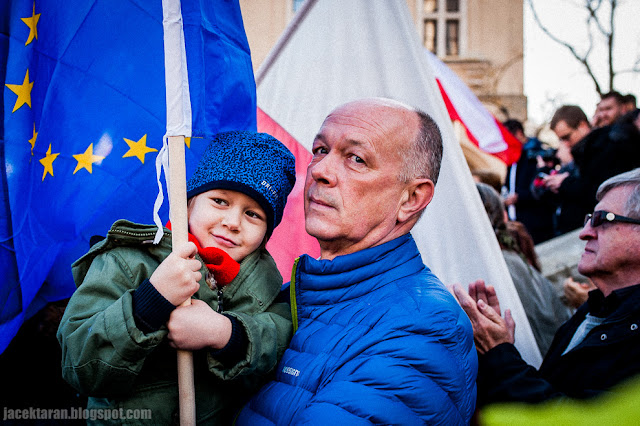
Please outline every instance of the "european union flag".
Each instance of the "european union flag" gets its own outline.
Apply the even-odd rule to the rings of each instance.
[[[115,220],[122,218],[144,223],[153,223],[152,210],[158,189],[155,172],[155,159],[166,130],[166,114],[162,11],[161,0],[5,0],[0,8],[0,76],[3,82],[0,134],[0,157],[5,167],[0,175],[0,280],[0,353],[4,350],[24,320],[38,311],[47,302],[69,297],[75,289],[70,270],[70,264],[88,250],[90,236],[104,235]],[[198,136],[208,136],[224,130],[256,128],[255,84],[248,45],[237,0],[181,0],[193,122],[193,137],[186,148],[187,176],[193,170],[206,145]],[[159,213],[163,221],[169,217],[166,204]]]

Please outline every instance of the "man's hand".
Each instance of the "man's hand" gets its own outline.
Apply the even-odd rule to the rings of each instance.
[[[566,304],[570,307],[576,309],[586,302],[588,298],[588,292],[596,288],[591,282],[587,283],[582,283],[574,281],[571,276],[564,281],[563,285],[564,295],[566,299]]]
[[[558,174],[550,175],[543,179],[544,186],[553,192],[558,193],[560,187],[563,181],[569,176],[568,172]]]
[[[179,307],[172,312],[167,325],[169,331],[168,338],[171,346],[175,348],[193,351],[208,347],[219,349],[223,348],[230,340],[232,331],[232,325],[230,319],[216,312],[206,303],[197,299],[193,299],[190,305]]]
[[[194,258],[197,251],[195,244],[188,242],[176,248],[159,266],[158,266],[149,279],[149,280],[159,293],[175,306],[179,306],[199,289],[199,280],[203,277],[200,272],[201,262]]]
[[[507,206],[517,204],[518,199],[518,195],[517,193],[513,193],[506,196],[504,200],[504,204]]]
[[[465,292],[463,288],[458,284],[453,285],[450,289],[471,321],[477,350],[483,354],[502,343],[514,343],[515,322],[513,320],[510,310],[506,309],[504,320],[501,316],[500,311],[500,305],[493,286],[485,286],[484,281],[478,280],[469,285],[469,293]]]

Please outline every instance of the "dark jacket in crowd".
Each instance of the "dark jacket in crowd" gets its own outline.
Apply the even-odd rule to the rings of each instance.
[[[592,209],[596,202],[595,195],[600,184],[612,176],[640,167],[640,135],[627,126],[623,127],[622,123],[617,123],[612,126],[607,126],[595,129],[573,147],[571,151],[575,164],[579,171],[579,176],[570,176],[565,179],[559,189],[559,194],[563,197],[579,197],[587,201]]]
[[[542,179],[535,179],[532,188],[532,192],[537,199],[554,204],[555,208],[553,219],[554,236],[559,236],[583,227],[585,214],[593,212],[593,201],[578,190],[567,187],[567,190],[557,194],[548,189],[541,183]],[[580,173],[574,162],[570,162],[557,170],[558,174],[565,173],[570,173],[566,180],[580,184]],[[544,173],[556,173],[548,168],[544,168],[537,171]]]
[[[559,329],[539,370],[527,365],[512,344],[504,343],[479,356],[478,405],[507,401],[535,403],[557,397],[585,398],[596,396],[640,372],[640,284],[633,286],[615,291],[605,298],[599,289],[590,292],[588,302],[581,306],[572,318]],[[575,332],[588,314],[606,319],[600,324],[593,328],[579,344],[563,355]]]
[[[515,205],[516,213],[516,219],[524,224],[532,237],[536,245],[554,237],[552,218],[555,207],[552,203],[547,200],[539,200],[534,197],[531,190],[531,185],[538,172],[536,156],[544,154],[540,141],[531,137],[523,147],[522,155],[516,164],[514,191],[518,194],[518,200]],[[507,173],[506,187],[511,190],[511,183],[509,180],[513,166],[510,166]]]

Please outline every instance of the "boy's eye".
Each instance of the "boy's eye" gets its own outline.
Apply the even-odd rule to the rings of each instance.
[[[224,199],[218,198],[212,198],[213,202],[220,205],[226,205],[228,204]]]
[[[258,219],[262,219],[261,215],[254,211],[250,210],[249,210],[245,213],[250,217]]]

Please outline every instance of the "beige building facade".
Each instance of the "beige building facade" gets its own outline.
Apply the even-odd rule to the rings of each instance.
[[[444,61],[474,92],[485,105],[500,119],[510,117],[525,121],[527,117],[526,100],[523,90],[523,0],[406,0],[418,34],[424,45]],[[246,32],[251,49],[254,70],[257,70],[305,0],[240,0]],[[373,1],[391,1],[387,0],[368,0]]]

